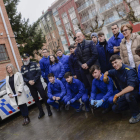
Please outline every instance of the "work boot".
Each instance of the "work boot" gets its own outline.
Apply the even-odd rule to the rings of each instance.
[[[65,106],[65,110],[69,110],[70,106],[71,105],[67,104]]]
[[[26,118],[25,116],[22,124],[23,126],[26,125]]]
[[[140,113],[135,117],[132,116],[129,120],[129,123],[133,124],[139,122],[140,120]]]
[[[48,116],[52,116],[52,113],[50,108],[47,108],[48,114]]]
[[[26,125],[30,123],[30,118],[27,116],[25,120],[26,120]]]
[[[45,115],[44,111],[41,111],[39,114],[38,119],[40,119]]]

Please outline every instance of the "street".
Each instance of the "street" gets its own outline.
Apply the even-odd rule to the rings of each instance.
[[[42,118],[43,119],[38,120],[38,110],[37,108],[34,104],[33,106],[29,108],[29,115],[31,120],[30,124],[26,126],[22,126],[22,122],[23,120],[22,116],[18,113],[3,121],[0,126],[0,140],[55,140],[120,140],[139,140],[140,126],[140,122],[135,124],[129,124],[128,121],[131,115],[129,113],[131,112],[123,112],[123,114],[116,114],[112,112],[112,111],[107,114],[103,115],[103,117],[101,113],[102,109],[96,110],[94,116],[91,112],[87,113],[83,111],[79,113],[76,113],[71,107],[70,111],[62,110],[61,112],[57,112],[56,110],[52,108],[53,115],[50,117],[47,116],[47,111],[44,105],[43,106],[46,115]]]

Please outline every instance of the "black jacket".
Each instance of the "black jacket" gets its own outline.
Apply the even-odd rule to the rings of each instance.
[[[96,46],[93,41],[89,40],[83,40],[82,44],[79,44],[79,42],[76,50],[76,54],[78,63],[80,66],[81,68],[81,65],[85,63],[87,64],[89,68],[93,65],[95,65],[93,64],[99,65],[98,58],[98,54]]]

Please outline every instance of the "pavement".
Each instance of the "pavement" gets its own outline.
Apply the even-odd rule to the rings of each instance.
[[[38,110],[37,108],[34,104],[33,106],[29,108],[29,115],[31,120],[30,124],[26,126],[22,126],[22,122],[23,120],[22,116],[18,113],[1,122],[0,127],[0,140],[140,140],[140,122],[136,124],[129,124],[128,120],[129,120],[131,116],[129,111],[123,112],[123,114],[116,114],[112,112],[112,111],[106,114],[102,115],[101,111],[102,109],[95,110],[93,115],[91,112],[86,113],[83,111],[79,113],[76,113],[74,109],[71,108],[69,111],[63,110],[61,112],[57,112],[53,107],[52,110],[53,116],[49,117],[48,118],[47,111],[44,105],[43,106],[46,115],[42,118],[39,121],[38,116]]]

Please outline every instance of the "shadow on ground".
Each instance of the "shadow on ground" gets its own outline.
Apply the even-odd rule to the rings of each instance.
[[[69,111],[62,110],[61,112],[57,112],[56,110],[52,108],[53,116],[49,117],[47,115],[47,111],[45,107],[46,106],[43,106],[46,114],[42,119],[38,120],[38,110],[34,104],[33,106],[29,108],[30,113],[31,123],[27,126],[23,126],[21,125],[23,120],[22,116],[18,113],[0,123],[0,140],[140,140],[140,122],[136,124],[129,124],[128,121],[130,117],[130,116],[129,112],[124,112],[123,115],[117,114],[112,113],[114,112],[110,112],[104,115],[101,114],[101,109],[95,111],[93,116],[92,112],[86,113],[83,111],[79,113],[77,113],[72,109]]]

